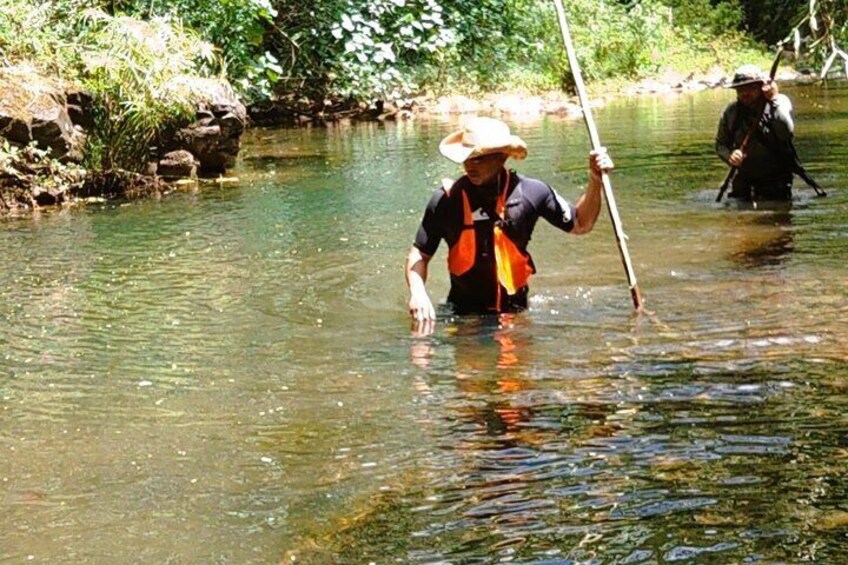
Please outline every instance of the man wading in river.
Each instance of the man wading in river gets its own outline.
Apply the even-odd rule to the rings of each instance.
[[[748,202],[766,201],[789,202],[792,197],[793,168],[795,155],[792,143],[794,128],[791,102],[787,96],[779,94],[777,84],[754,65],[744,65],[736,70],[732,82],[728,87],[736,90],[737,100],[726,107],[719,122],[715,144],[716,153],[725,162],[738,169],[733,181],[729,197]],[[740,149],[747,134],[747,143]]]
[[[410,291],[409,312],[419,325],[432,327],[436,312],[425,287],[429,262],[443,238],[447,243],[451,286],[448,301],[456,314],[481,314],[519,311],[527,307],[528,281],[535,268],[526,249],[539,216],[561,230],[574,234],[585,234],[592,230],[599,213],[602,197],[601,172],[611,171],[614,165],[605,150],[590,153],[589,187],[573,207],[544,182],[520,175],[503,167],[507,158],[524,159],[527,154],[526,144],[518,137],[510,134],[509,127],[501,120],[479,117],[468,121],[464,128],[447,136],[440,144],[440,152],[449,159],[463,165],[466,174],[454,182],[445,180],[444,186],[436,190],[427,206],[406,263],[406,280]]]

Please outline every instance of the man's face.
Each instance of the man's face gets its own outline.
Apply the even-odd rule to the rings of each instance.
[[[757,108],[763,95],[762,91],[763,83],[754,83],[741,86],[736,88],[737,100],[746,107],[753,108]]]
[[[495,153],[467,159],[463,164],[466,174],[473,185],[480,186],[495,180],[498,174],[503,167],[507,157],[505,154]]]

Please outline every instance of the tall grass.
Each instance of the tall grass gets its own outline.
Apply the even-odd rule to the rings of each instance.
[[[29,0],[0,0],[0,63],[7,66],[20,64],[24,62],[46,74],[55,76],[73,74],[77,68],[75,57],[76,48],[73,44],[73,36],[68,20],[53,2],[37,2]]]
[[[0,0],[0,65],[34,68],[47,76],[57,76],[80,84],[94,96],[94,126],[90,132],[85,164],[91,168],[143,170],[158,136],[191,117],[195,105],[203,95],[199,79],[212,79],[222,66],[214,47],[175,19],[155,18],[145,21],[125,16],[113,16],[97,8],[95,0],[67,0],[48,2],[29,0]]]
[[[209,74],[215,64],[215,54],[212,46],[176,22],[160,18],[144,21],[124,16],[111,16],[99,10],[88,10],[81,15],[80,26],[84,31],[78,40],[87,48],[81,55],[83,84],[95,95],[95,126],[92,133],[91,161],[106,169],[119,168],[131,170],[142,168],[148,159],[151,147],[162,132],[190,118],[198,98],[196,90],[185,86],[185,75]]]

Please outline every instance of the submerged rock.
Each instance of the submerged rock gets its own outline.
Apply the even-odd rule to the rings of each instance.
[[[168,191],[168,186],[158,178],[120,170],[111,170],[109,171],[100,171],[87,175],[81,187],[72,191],[71,196],[76,199],[82,199],[94,197],[119,198],[132,199],[153,196],[159,196]]]

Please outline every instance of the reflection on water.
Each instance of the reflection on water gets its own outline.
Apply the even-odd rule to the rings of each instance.
[[[740,248],[733,255],[733,259],[739,262],[740,266],[750,268],[772,266],[777,266],[789,258],[793,249],[792,224],[792,215],[789,211],[777,212],[765,212],[752,214],[749,221],[755,226],[762,227],[754,237],[750,237],[740,242]]]
[[[801,156],[831,195],[820,201],[799,188],[791,210],[737,210],[713,202],[725,172],[711,151],[712,135],[726,92],[621,102],[598,111],[599,128],[619,167],[613,179],[640,286],[653,316],[634,316],[610,227],[602,222],[590,236],[574,239],[541,225],[531,246],[538,268],[527,313],[504,317],[454,317],[443,311],[432,336],[413,335],[406,317],[402,262],[432,187],[457,168],[437,155],[436,144],[454,122],[342,125],[326,130],[251,130],[233,185],[146,202],[48,214],[32,220],[5,220],[0,229],[5,262],[0,285],[0,561],[102,562],[375,563],[401,562],[644,563],[842,562],[846,547],[845,425],[847,352],[844,177],[848,98],[844,89],[794,88]],[[549,181],[573,199],[585,180],[586,133],[581,123],[550,119],[515,126],[532,150],[518,170]],[[443,301],[448,287],[442,248],[428,282],[434,299]]]
[[[389,552],[423,562],[466,562],[485,555],[487,559],[566,563],[599,562],[633,563],[684,560],[717,554],[716,563],[767,555],[782,559],[804,559],[814,554],[840,556],[843,535],[821,526],[821,520],[839,520],[838,502],[843,494],[837,461],[820,469],[809,458],[823,446],[797,436],[798,427],[821,429],[808,409],[796,405],[799,374],[812,375],[803,363],[752,364],[719,371],[698,370],[697,362],[651,361],[657,374],[650,376],[632,370],[594,375],[575,362],[570,368],[532,370],[537,345],[529,338],[539,331],[520,317],[516,320],[464,320],[446,330],[450,339],[414,342],[411,348],[424,381],[418,388],[435,417],[428,421],[440,451],[429,454],[419,477],[399,493],[382,494],[371,506],[377,510],[341,532],[342,560],[379,560]],[[445,346],[453,350],[452,375],[440,374],[438,355]],[[812,534],[818,540],[805,548],[797,543]],[[821,480],[815,487],[808,482],[812,469]],[[373,539],[387,539],[388,545],[373,546]],[[825,389],[835,383],[827,377],[820,383]]]

